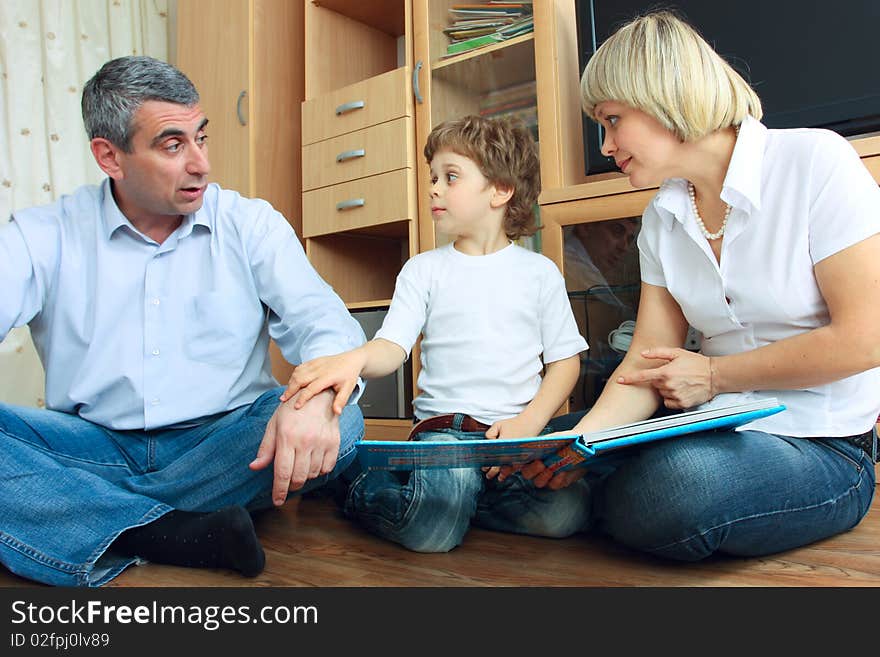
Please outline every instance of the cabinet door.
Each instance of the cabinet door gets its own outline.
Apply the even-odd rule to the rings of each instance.
[[[423,101],[416,104],[417,132],[417,152],[421,153],[431,129],[443,121],[473,114],[486,116],[517,115],[537,136],[538,124],[536,89],[534,34],[531,30],[503,41],[447,57],[447,48],[453,42],[444,31],[457,17],[449,11],[457,0],[418,0],[413,7],[415,65],[421,68],[418,87]],[[430,213],[430,176],[427,166],[418,168],[420,214],[420,249],[424,251],[449,241],[450,236],[435,233]]]
[[[419,86],[422,102],[416,104],[417,152],[421,153],[431,129],[441,122],[469,114],[491,115],[515,114],[529,126],[539,143],[543,190],[572,184],[577,173],[583,174],[578,62],[576,46],[574,0],[545,0],[533,3],[533,31],[497,43],[444,58],[451,40],[444,31],[456,17],[449,11],[458,0],[414,0],[413,11],[414,58],[416,69],[420,67]],[[420,248],[423,252],[445,242],[450,238],[435,233],[430,213],[430,178],[426,167],[418,168]],[[536,250],[545,251],[539,232],[539,238],[524,244]]]
[[[211,170],[210,179],[225,187],[247,195],[251,194],[250,165],[249,105],[252,99],[252,89],[249,78],[249,56],[252,38],[251,3],[238,0],[178,0],[178,66],[194,83],[200,94],[202,108],[210,122],[208,127]]]

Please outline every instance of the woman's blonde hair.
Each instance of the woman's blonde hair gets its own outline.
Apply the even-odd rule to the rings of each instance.
[[[699,34],[695,29],[669,11],[656,11],[638,17],[619,29],[601,45],[590,59],[581,79],[582,106],[585,113],[595,120],[595,107],[604,100],[621,102],[645,112],[655,118],[684,141],[694,141],[717,130],[740,124],[747,114],[759,120],[762,116],[761,102],[754,90]]]

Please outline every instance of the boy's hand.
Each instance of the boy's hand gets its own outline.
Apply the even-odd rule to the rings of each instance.
[[[542,427],[535,428],[534,424],[530,422],[521,415],[495,422],[485,433],[486,439],[533,437],[539,435]],[[491,479],[495,478],[502,470],[502,466],[493,466],[484,468],[486,478]],[[503,466],[508,469],[513,466]],[[498,479],[502,481],[506,476]]]
[[[318,358],[297,366],[292,373],[287,388],[279,399],[284,403],[299,393],[294,405],[294,409],[300,409],[314,396],[324,390],[331,389],[336,392],[332,407],[335,414],[340,415],[352,392],[362,371],[364,359],[360,350],[356,349],[336,355]]]

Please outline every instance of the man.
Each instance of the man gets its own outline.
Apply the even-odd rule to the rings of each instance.
[[[332,412],[333,391],[326,391],[297,411],[293,401],[278,405],[281,390],[271,375],[267,346],[271,335],[291,363],[357,348],[365,336],[340,299],[310,266],[290,225],[269,204],[208,184],[207,123],[194,85],[175,67],[148,57],[124,57],[107,62],[83,88],[82,111],[94,158],[108,177],[100,186],[84,186],[53,204],[15,212],[9,225],[0,230],[0,340],[13,327],[29,324],[46,371],[47,411],[0,404],[0,561],[19,575],[52,584],[100,586],[138,559],[194,567],[228,567],[253,577],[263,569],[264,557],[248,511],[282,504],[290,491],[307,491],[335,477],[351,462],[364,425],[358,408],[350,403],[340,417]]]

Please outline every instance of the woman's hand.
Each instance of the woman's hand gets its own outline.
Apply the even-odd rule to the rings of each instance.
[[[520,414],[520,415],[493,423],[485,433],[487,439],[532,437],[539,435],[543,427],[535,427],[533,423],[529,421]],[[486,478],[491,479],[495,478],[501,471],[502,466],[483,467]]]
[[[713,384],[713,365],[712,358],[679,348],[657,347],[640,352],[643,358],[661,361],[660,365],[651,369],[641,370],[618,377],[617,382],[625,385],[650,384],[663,398],[665,407],[672,409],[682,409],[691,408],[712,399],[718,393]]]

